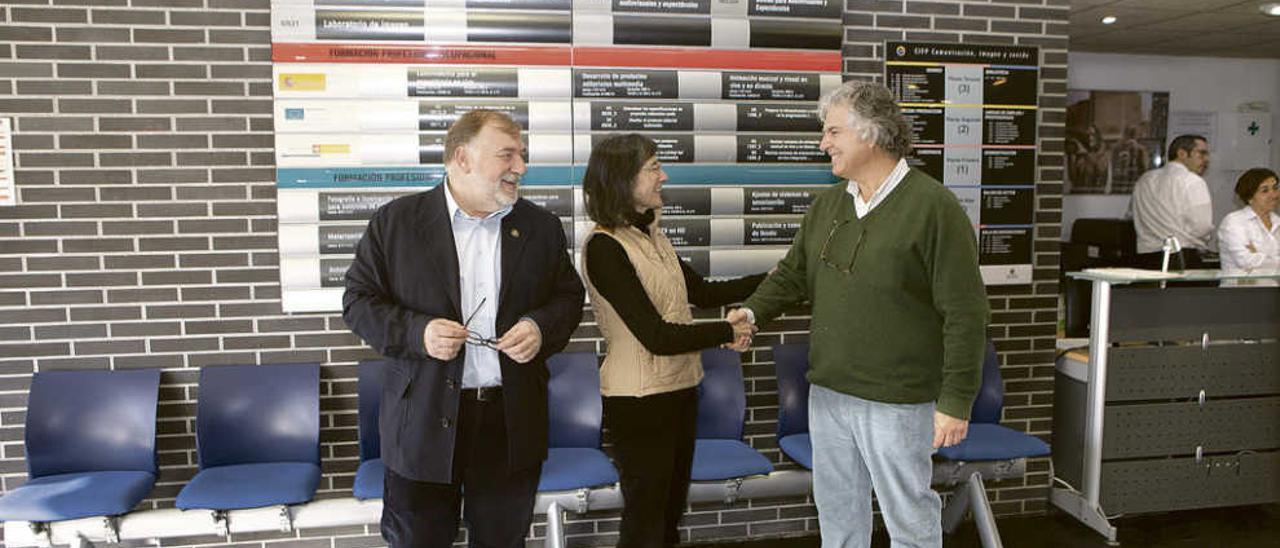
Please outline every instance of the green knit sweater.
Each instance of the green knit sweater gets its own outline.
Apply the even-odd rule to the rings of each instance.
[[[809,208],[797,237],[776,270],[744,304],[762,324],[803,300],[812,302],[809,382],[859,398],[888,403],[937,402],[937,411],[966,420],[981,382],[989,306],[978,265],[973,227],[951,191],[914,168],[882,202],[861,219],[856,218],[854,202],[843,180],[821,193]]]

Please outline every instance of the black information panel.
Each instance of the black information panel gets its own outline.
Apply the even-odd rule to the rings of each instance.
[[[587,69],[574,69],[573,74],[574,96],[581,98],[657,98],[668,99],[677,98],[679,94],[679,85],[676,71],[670,70]]]
[[[404,194],[400,192],[328,192],[319,194],[318,217],[323,221],[342,220],[368,220],[379,207]]]
[[[478,109],[496,110],[508,115],[524,130],[528,130],[529,109],[528,102],[523,101],[515,102],[498,102],[458,101],[446,103],[425,101],[419,102],[419,119],[418,128],[423,131],[446,131],[451,124],[467,112]]]
[[[726,72],[722,73],[722,98],[738,100],[784,100],[813,101],[818,100],[821,92],[818,74],[810,73]]]
[[[703,216],[712,214],[711,188],[681,187],[665,187],[662,191],[664,202],[662,213],[664,217],[684,215],[695,216]]]
[[[593,130],[620,130],[689,131],[694,129],[694,108],[692,103],[683,102],[661,103],[635,102],[591,102],[591,122]]]
[[[820,189],[790,188],[749,188],[745,190],[745,212],[756,214],[804,214]]]
[[[979,239],[984,278],[989,285],[1031,282],[1038,119],[1038,50],[1033,47],[903,42],[886,42],[885,80],[894,92],[912,130],[915,147],[907,162],[950,187],[972,222]]]

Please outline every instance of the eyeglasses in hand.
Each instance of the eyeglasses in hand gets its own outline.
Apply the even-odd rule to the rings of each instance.
[[[498,339],[485,336],[469,328],[469,324],[483,307],[487,300],[487,297],[483,297],[475,309],[464,321],[463,326],[467,332],[466,344],[494,349],[496,350]]]

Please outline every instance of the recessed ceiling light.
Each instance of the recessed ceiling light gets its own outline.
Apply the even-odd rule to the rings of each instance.
[[[1102,18],[1101,22],[1106,25],[1114,24],[1118,19],[1114,16],[1109,15]]]
[[[1265,14],[1271,16],[1280,16],[1280,3],[1276,2],[1269,2],[1260,4],[1259,9]]]

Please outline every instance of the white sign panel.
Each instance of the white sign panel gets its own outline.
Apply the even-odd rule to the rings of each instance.
[[[13,118],[0,118],[0,206],[16,206],[16,190],[14,180],[14,168],[12,148],[12,138]]]

